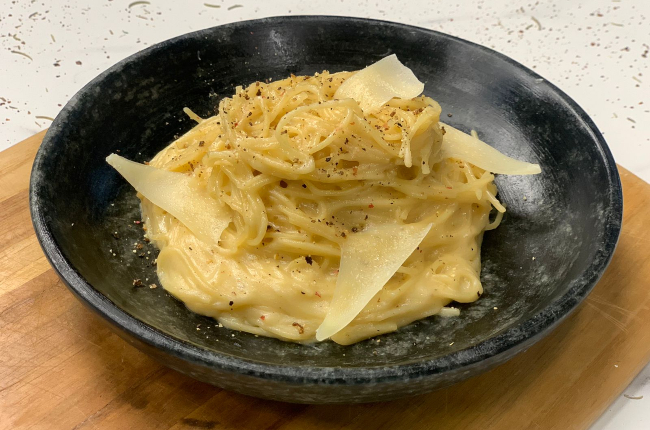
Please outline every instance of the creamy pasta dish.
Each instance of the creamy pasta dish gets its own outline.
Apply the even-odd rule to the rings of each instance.
[[[158,153],[149,163],[138,164],[113,154],[106,159],[138,192],[147,237],[160,249],[156,272],[163,287],[195,312],[216,318],[224,327],[295,342],[310,342],[330,339],[340,344],[349,344],[387,332],[432,315],[453,316],[460,312],[450,302],[468,303],[479,299],[483,291],[480,279],[480,248],[484,231],[498,227],[506,208],[497,200],[493,174],[539,174],[540,166],[509,158],[478,139],[477,133],[467,134],[440,122],[441,106],[423,93],[424,85],[393,54],[360,71],[291,76],[283,80],[237,87],[234,96],[222,99],[215,116],[204,119],[185,109],[198,125]]]

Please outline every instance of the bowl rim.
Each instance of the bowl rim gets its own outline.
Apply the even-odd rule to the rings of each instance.
[[[466,369],[481,362],[496,360],[499,356],[518,352],[522,346],[546,334],[569,315],[590,292],[603,274],[613,255],[621,229],[623,197],[619,173],[612,155],[602,135],[586,112],[564,92],[535,72],[499,52],[466,40],[422,27],[382,20],[341,16],[319,15],[297,15],[293,16],[278,16],[235,22],[184,34],[158,43],[125,58],[98,75],[74,95],[58,115],[48,131],[36,155],[30,179],[29,201],[32,220],[37,238],[49,262],[71,291],[85,304],[113,325],[145,344],[164,351],[178,358],[201,366],[263,379],[296,384],[347,385],[371,384],[400,380],[405,380]],[[595,258],[567,292],[529,319],[509,328],[473,346],[442,356],[405,364],[351,367],[308,367],[270,364],[237,357],[203,348],[172,336],[131,316],[88,283],[62,254],[44,216],[37,191],[46,180],[40,169],[50,153],[56,151],[56,135],[63,129],[77,101],[86,96],[94,85],[126,65],[183,40],[199,38],[217,29],[230,28],[249,28],[270,23],[276,26],[289,25],[295,22],[329,24],[345,22],[368,26],[386,26],[407,32],[417,32],[442,41],[454,41],[484,52],[519,69],[534,79],[539,79],[570,108],[589,130],[608,174],[610,208],[603,223],[604,241]]]

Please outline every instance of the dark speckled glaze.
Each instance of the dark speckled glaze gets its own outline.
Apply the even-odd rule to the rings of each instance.
[[[195,378],[241,393],[284,401],[310,403],[379,401],[427,392],[473,376],[503,362],[540,339],[572,311],[595,285],[611,258],[621,228],[622,194],[615,163],[600,133],[582,109],[565,94],[533,72],[489,49],[437,32],[393,23],[338,17],[279,17],[226,25],[188,34],[146,49],[107,70],[76,94],[52,124],[36,157],[31,180],[30,203],[35,230],[49,260],[71,290],[82,302],[110,322],[123,338],[169,366]],[[103,160],[111,151],[144,162],[194,124],[181,111],[186,105],[202,116],[211,115],[219,99],[234,92],[234,86],[296,74],[359,69],[393,52],[426,83],[425,92],[443,106],[443,120],[464,130],[477,129],[482,138],[510,156],[542,164],[541,176],[498,176],[496,182],[508,212],[501,227],[486,234],[482,251],[485,294],[478,302],[464,306],[460,318],[433,317],[372,340],[345,347],[329,342],[304,346],[218,328],[211,319],[194,314],[160,288],[132,288],[134,277],[156,283],[155,268],[150,265],[157,250],[147,246],[144,258],[132,253],[132,244],[142,236],[142,230],[132,222],[139,219],[138,203],[133,191]]]

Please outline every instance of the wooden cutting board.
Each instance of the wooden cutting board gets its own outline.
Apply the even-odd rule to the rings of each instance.
[[[294,405],[256,399],[228,392],[196,381],[158,364],[114,335],[103,321],[82,306],[63,285],[46,260],[34,236],[28,208],[28,190],[30,167],[44,132],[0,153],[0,429],[34,428],[53,429],[256,429],[277,430],[300,429],[555,429],[585,429],[606,409],[650,359],[650,186],[621,167],[625,203],[623,229],[612,263],[587,300],[549,336],[497,369],[435,393],[382,404],[322,406]]]

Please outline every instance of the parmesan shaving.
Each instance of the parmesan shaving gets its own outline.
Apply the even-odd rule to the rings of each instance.
[[[324,320],[316,332],[316,339],[321,341],[334,335],[347,326],[383,287],[418,246],[430,230],[433,224],[414,224],[402,225],[389,224],[371,227],[367,230],[350,236],[341,247],[341,262],[333,298],[328,311]]]
[[[180,221],[197,237],[206,243],[216,245],[220,238],[221,234],[230,222],[230,218],[221,204],[206,193],[192,177],[181,173],[168,171],[134,162],[112,153],[105,160],[113,167],[141,194],[155,205],[168,212]]]
[[[418,80],[412,71],[401,63],[394,54],[393,54],[359,71],[345,81],[338,89],[334,95],[334,99],[342,99],[351,98],[358,102],[365,114],[373,113],[394,97],[409,99],[416,97],[424,91],[424,84]]]
[[[454,158],[468,162],[478,167],[493,173],[516,175],[528,175],[541,173],[541,167],[537,164],[533,164],[517,160],[509,157],[475,137],[469,135],[446,124],[440,123],[440,125],[445,131],[441,149],[443,158]]]

